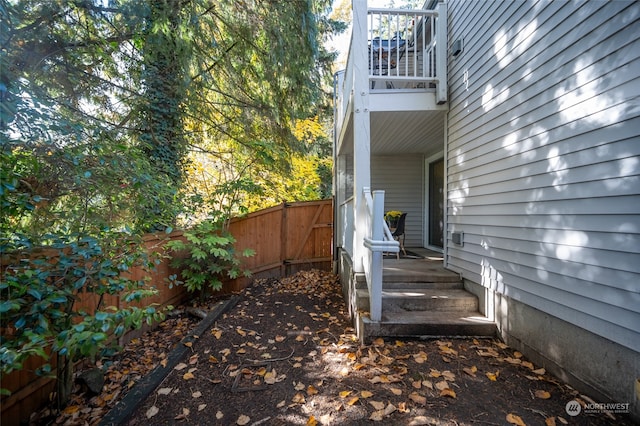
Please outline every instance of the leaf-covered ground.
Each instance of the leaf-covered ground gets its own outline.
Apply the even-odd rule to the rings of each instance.
[[[378,340],[368,347],[360,345],[346,313],[338,282],[332,274],[309,270],[286,279],[259,280],[243,292],[242,300],[190,346],[190,354],[165,379],[128,422],[129,426],[186,424],[205,425],[356,425],[373,423],[395,425],[493,425],[632,424],[630,419],[610,414],[581,414],[574,417],[568,415],[565,406],[572,400],[588,404],[592,399],[577,392],[499,341],[490,339]],[[141,340],[126,349],[117,369],[109,373],[128,377],[117,388],[120,393],[136,380],[135,366],[146,363],[150,357],[161,363],[165,349]],[[93,409],[88,402],[57,422],[73,424],[93,424],[100,416],[80,415]],[[173,324],[160,329],[166,337],[179,330]],[[101,398],[114,398],[107,384]],[[164,340],[157,333],[151,340]]]

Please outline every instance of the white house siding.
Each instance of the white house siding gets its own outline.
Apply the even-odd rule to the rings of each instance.
[[[372,174],[371,178],[372,190],[385,190],[385,211],[394,210],[399,210],[407,213],[405,247],[423,247],[423,241],[423,159],[421,155],[407,155],[403,156],[372,156],[371,161]]]
[[[449,61],[450,102],[447,151],[448,234],[447,265],[469,280],[640,353],[640,30],[640,3],[628,1],[516,1],[496,2],[449,0],[449,43],[463,38],[465,50],[456,58]],[[464,232],[463,246],[451,243],[451,232]]]

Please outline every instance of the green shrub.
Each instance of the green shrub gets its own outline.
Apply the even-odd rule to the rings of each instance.
[[[250,276],[250,271],[241,269],[241,257],[249,257],[255,254],[254,250],[246,249],[238,256],[234,248],[235,238],[228,233],[222,231],[221,227],[214,221],[203,221],[193,229],[184,233],[186,241],[175,240],[168,243],[168,248],[177,254],[182,253],[173,259],[172,266],[182,268],[182,276],[185,285],[189,292],[199,292],[202,297],[206,296],[210,290],[217,291],[221,289],[223,284],[222,280],[226,278],[234,279],[240,276]],[[179,280],[176,284],[183,284]]]

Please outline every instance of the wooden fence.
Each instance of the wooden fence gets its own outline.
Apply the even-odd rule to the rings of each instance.
[[[255,250],[255,256],[243,259],[243,268],[252,271],[252,278],[241,278],[225,282],[223,292],[234,292],[243,289],[255,278],[272,277],[283,277],[305,269],[330,269],[332,264],[333,211],[332,200],[285,203],[278,206],[249,214],[245,217],[232,219],[229,230],[236,239],[235,248],[239,252],[247,248]],[[1,402],[1,425],[17,425],[29,419],[30,414],[48,403],[54,384],[51,378],[37,376],[32,372],[42,365],[41,358],[32,358],[25,363],[22,370],[13,372],[2,379],[0,386],[13,392],[10,396],[3,396]],[[189,297],[182,285],[171,288],[166,284],[168,276],[180,272],[170,266],[170,259],[164,256],[153,272],[135,269],[130,272],[132,279],[141,279],[146,275],[150,275],[149,283],[158,289],[158,295],[145,299],[145,303],[156,303],[162,306],[177,305]],[[144,243],[148,252],[164,253],[164,245],[171,239],[185,238],[180,230],[169,235],[161,234],[152,234],[145,236]],[[77,302],[81,308],[91,312],[95,309],[97,299],[90,295]],[[113,296],[106,305],[123,307],[121,299]],[[131,333],[122,342],[132,338]]]

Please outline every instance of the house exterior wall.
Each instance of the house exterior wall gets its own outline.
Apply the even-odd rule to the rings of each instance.
[[[448,62],[450,106],[447,124],[447,267],[462,274],[469,288],[480,296],[487,313],[495,317],[505,339],[564,371],[572,372],[578,382],[594,387],[606,398],[633,404],[637,416],[640,412],[640,147],[640,3],[628,1],[554,2],[550,1],[502,2],[476,2],[449,0],[449,45],[463,39],[463,52]],[[598,347],[597,353],[610,358],[594,363],[585,347]],[[453,244],[451,233],[463,231],[463,245]]]
[[[373,156],[371,160],[371,187],[377,190],[385,190],[385,212],[392,210],[397,210],[407,213],[405,229],[406,233],[405,247],[423,247],[423,200],[424,196],[423,181],[423,160],[421,155],[405,155],[403,156]]]

